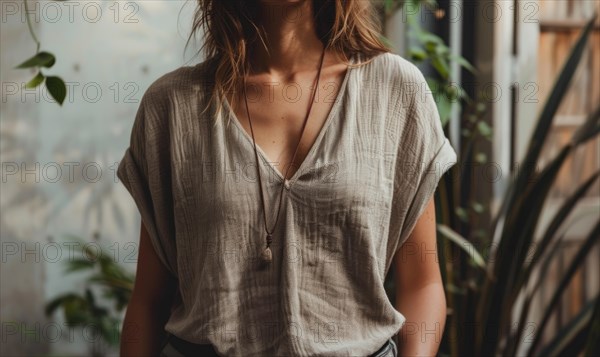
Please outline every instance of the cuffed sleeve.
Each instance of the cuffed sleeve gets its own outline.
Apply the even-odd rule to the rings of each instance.
[[[117,176],[133,198],[149,235],[156,253],[163,264],[173,275],[177,276],[175,233],[173,215],[173,201],[171,187],[171,180],[169,146],[169,137],[165,105],[154,99],[149,88],[142,97],[132,128],[129,146],[126,150],[117,170]]]
[[[402,178],[409,192],[405,192],[407,200],[403,202],[407,207],[398,244],[398,248],[409,238],[418,220],[426,208],[429,201],[433,196],[442,177],[457,161],[457,155],[449,140],[445,135],[433,95],[422,73],[415,65],[413,68],[416,92],[407,120],[408,121],[404,143],[407,147],[403,150],[404,156],[407,160],[403,162],[406,169],[398,172],[409,177]]]

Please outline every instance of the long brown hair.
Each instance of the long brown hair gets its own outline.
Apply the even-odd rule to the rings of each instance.
[[[234,90],[242,79],[247,62],[248,48],[258,42],[265,44],[264,33],[261,26],[256,21],[259,7],[256,0],[197,0],[198,4],[195,11],[192,29],[185,46],[187,48],[191,38],[198,30],[203,29],[203,44],[198,53],[205,49],[206,64],[210,66],[213,84],[210,102],[217,105],[217,119],[222,116],[223,96],[233,91],[234,96],[238,94]],[[380,38],[381,30],[374,7],[370,0],[312,0],[317,35],[328,49],[333,49],[348,65],[350,57],[359,54],[368,60],[354,64],[358,66],[366,64],[377,54],[391,51]]]

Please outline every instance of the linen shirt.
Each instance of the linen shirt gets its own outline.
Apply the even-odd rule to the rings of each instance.
[[[394,255],[407,239],[445,172],[456,163],[456,153],[444,134],[435,102],[423,75],[416,66],[399,55],[388,52],[376,55],[371,62],[346,71],[332,108],[312,147],[296,173],[287,181],[259,146],[258,150],[269,228],[274,222],[281,185],[285,185],[279,218],[271,246],[273,260],[266,269],[259,266],[260,255],[265,246],[265,232],[252,139],[231,110],[230,104],[224,100],[224,120],[215,121],[216,106],[209,99],[214,70],[206,60],[196,65],[180,67],[157,78],[143,94],[133,125],[129,145],[118,167],[117,176],[133,198],[158,256],[164,265],[178,280],[178,289],[165,330],[189,342],[213,344],[218,354],[232,356],[319,355],[338,356],[370,355],[401,329],[406,320],[401,311],[396,310],[386,295],[384,281]],[[366,59],[361,55],[355,55],[351,63]]]

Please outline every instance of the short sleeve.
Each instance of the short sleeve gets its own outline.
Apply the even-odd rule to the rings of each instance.
[[[150,87],[143,95],[134,120],[130,137],[130,142],[118,166],[117,176],[134,200],[158,257],[164,265],[173,275],[177,276],[176,253],[173,204],[171,185],[171,176],[169,146],[169,136],[167,120],[168,109],[162,102],[155,100]],[[162,97],[158,93],[157,98]]]
[[[413,86],[415,95],[408,111],[406,132],[403,136],[403,148],[400,153],[405,155],[402,161],[403,168],[397,172],[405,176],[403,180],[406,189],[403,194],[402,204],[407,205],[398,244],[398,248],[408,239],[421,215],[425,210],[429,201],[433,196],[443,175],[457,162],[457,155],[449,140],[445,135],[433,95],[423,75],[415,65],[412,69],[414,81]]]

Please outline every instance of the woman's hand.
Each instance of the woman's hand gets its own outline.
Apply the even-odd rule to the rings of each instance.
[[[435,205],[434,199],[432,197],[424,212],[418,220],[411,235],[400,248],[394,258],[396,285],[396,309],[404,315],[407,320],[398,335],[398,356],[436,356],[443,334],[446,317],[446,300],[438,260],[436,238],[436,228]]]

